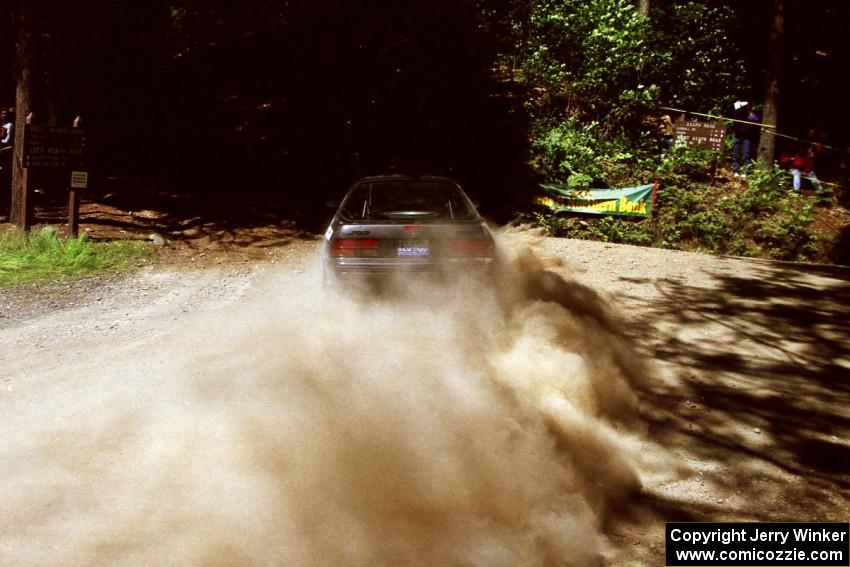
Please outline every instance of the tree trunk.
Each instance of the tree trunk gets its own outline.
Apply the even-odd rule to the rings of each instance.
[[[10,222],[23,230],[29,229],[30,217],[29,213],[30,200],[25,192],[28,188],[23,185],[23,148],[26,119],[31,110],[32,102],[32,27],[33,23],[30,0],[19,0],[18,4],[17,17],[15,21],[16,33],[16,76],[17,82],[15,104],[15,114],[16,118],[14,136],[10,217]]]
[[[779,90],[779,78],[781,54],[784,32],[784,14],[785,0],[774,0],[774,9],[773,20],[770,34],[768,52],[768,62],[762,120],[765,124],[774,126],[774,128],[763,128],[760,137],[758,152],[758,162],[762,168],[771,167],[774,161],[776,141],[775,132],[778,125]]]
[[[639,0],[638,7],[639,11],[643,16],[648,18],[650,13],[650,0]]]

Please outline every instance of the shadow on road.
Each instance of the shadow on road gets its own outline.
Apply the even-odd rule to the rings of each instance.
[[[721,516],[752,520],[846,520],[846,503],[850,498],[850,330],[847,319],[850,296],[850,268],[760,262],[751,264],[746,275],[716,271],[712,288],[690,286],[686,281],[629,279],[630,283],[654,285],[660,295],[638,307],[642,319],[631,324],[631,331],[654,358],[682,373],[674,385],[661,383],[641,392],[654,440],[673,448],[681,448],[686,460],[714,463],[704,476],[706,487],[724,499],[715,509],[659,499],[652,503],[657,513],[670,520],[719,520]]]
[[[96,239],[149,239],[153,232],[169,241],[190,247],[209,248],[270,248],[283,246],[294,240],[313,240],[322,229],[325,221],[323,210],[298,208],[281,204],[270,204],[270,200],[253,200],[237,194],[231,197],[208,197],[162,191],[151,188],[119,188],[115,191],[87,192],[83,195],[80,212],[80,229]],[[68,218],[67,205],[56,197],[38,196],[35,212],[35,224],[66,225]]]

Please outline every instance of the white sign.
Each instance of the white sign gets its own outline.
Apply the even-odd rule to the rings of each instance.
[[[88,176],[88,172],[82,171],[72,171],[71,174],[70,188],[83,189],[87,188]]]

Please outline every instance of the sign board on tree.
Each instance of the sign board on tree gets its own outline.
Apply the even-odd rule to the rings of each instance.
[[[24,147],[24,163],[27,168],[72,168],[83,169],[85,165],[85,152],[86,144],[85,131],[81,128],[77,128],[47,125],[27,125],[25,130]]]
[[[726,126],[722,124],[706,122],[688,121],[679,121],[674,124],[675,134],[677,140],[684,140],[687,146],[696,148],[709,149],[715,151],[721,151],[723,148],[723,140],[726,130]]]

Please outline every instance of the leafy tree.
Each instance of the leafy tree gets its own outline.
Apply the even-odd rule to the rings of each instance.
[[[678,0],[661,6],[657,4],[653,17],[651,48],[658,53],[662,64],[655,70],[654,77],[660,87],[659,100],[667,106],[710,113],[722,113],[731,101],[742,96],[748,89],[746,65],[735,35],[736,25],[736,13],[727,6],[693,0]]]
[[[736,97],[746,83],[742,54],[731,39],[735,26],[735,14],[729,7],[698,0],[683,0],[662,4],[643,4],[618,0],[544,0],[531,4],[525,20],[514,24],[521,64],[514,75],[528,87],[528,109],[532,119],[534,165],[547,178],[564,179],[579,173],[604,183],[606,163],[621,163],[625,155],[634,159],[654,147],[649,140],[654,126],[648,120],[661,105],[716,112]],[[653,10],[649,19],[643,13],[644,8]]]
[[[533,5],[529,20],[530,34],[522,66],[525,79],[542,95],[537,112],[558,116],[575,116],[601,122],[607,131],[615,131],[635,122],[642,113],[655,104],[659,87],[643,81],[642,72],[657,63],[656,54],[647,49],[647,24],[631,3],[624,0],[592,0],[588,2],[571,0],[544,0]]]
[[[32,105],[39,117],[66,123],[81,113],[92,132],[97,169],[140,175],[151,172],[186,189],[232,191],[234,186],[266,186],[274,199],[296,194],[319,201],[325,188],[338,188],[357,175],[382,171],[389,166],[469,177],[499,197],[524,183],[528,161],[545,177],[580,184],[609,182],[612,170],[645,171],[658,148],[651,138],[653,117],[660,105],[721,114],[736,97],[760,100],[773,0],[672,0],[663,3],[640,0],[437,0],[402,3],[386,0],[355,3],[338,0],[280,2],[272,0],[82,0],[72,3],[15,0],[11,6],[25,5],[34,13]],[[827,123],[834,135],[849,139],[846,99],[850,94],[840,78],[850,56],[845,38],[850,3],[810,0],[811,11],[797,3],[787,3],[786,27],[796,40],[778,54],[783,90],[783,122],[796,129]],[[0,69],[13,69],[15,26],[8,17],[0,19]],[[0,75],[2,104],[11,104],[11,81]]]

